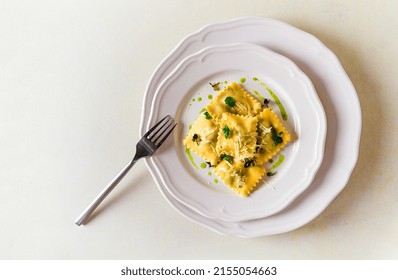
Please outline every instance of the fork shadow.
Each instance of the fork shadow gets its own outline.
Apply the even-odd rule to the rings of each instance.
[[[141,172],[134,174],[134,178],[133,178],[127,183],[120,182],[116,189],[112,193],[112,195],[108,196],[94,212],[90,216],[85,223],[85,225],[89,223],[102,213],[108,210],[114,206],[114,204],[120,203],[121,200],[126,199],[135,192],[137,191],[137,187],[143,181],[151,178],[146,170],[145,172]],[[144,162],[140,163],[144,165]],[[127,178],[122,179],[126,180]]]

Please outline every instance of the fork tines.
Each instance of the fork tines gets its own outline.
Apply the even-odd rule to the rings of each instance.
[[[175,127],[176,125],[175,121],[172,119],[170,115],[167,115],[148,131],[145,135],[147,139],[148,139],[157,146],[160,146],[171,133]]]

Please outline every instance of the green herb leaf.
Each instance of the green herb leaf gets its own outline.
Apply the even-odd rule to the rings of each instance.
[[[268,177],[273,176],[277,173],[277,171],[273,172],[267,172],[267,176],[270,176]]]
[[[222,132],[227,140],[228,138],[229,137],[231,132],[230,131],[229,127],[226,125],[225,125],[222,130]]]
[[[274,142],[275,147],[276,146],[283,142],[282,136],[281,138],[279,135],[278,135],[274,133],[273,133],[271,137]]]
[[[231,162],[232,158],[231,156],[225,154],[221,154],[220,157],[221,159],[227,161],[227,162]]]
[[[235,101],[233,97],[229,96],[227,97],[226,97],[224,101],[227,106],[232,108],[233,107],[235,106]]]
[[[204,114],[206,118],[207,120],[208,118],[208,120],[212,118],[210,114],[206,111],[205,110]]]

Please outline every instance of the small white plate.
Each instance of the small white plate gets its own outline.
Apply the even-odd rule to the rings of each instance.
[[[357,161],[360,141],[362,120],[360,104],[354,87],[338,59],[325,45],[312,35],[288,24],[274,19],[261,17],[245,17],[208,25],[184,38],[168,56],[161,62],[152,75],[147,87],[144,98],[140,131],[141,136],[147,131],[149,114],[156,90],[165,77],[186,57],[208,46],[241,42],[248,42],[269,48],[293,60],[309,77],[313,83],[320,98],[327,116],[328,128],[324,159],[315,179],[309,188],[285,209],[274,215],[260,219],[236,223],[229,223],[207,218],[201,215],[177,201],[167,190],[160,188],[162,184],[155,175],[154,158],[145,159],[148,168],[160,191],[173,208],[188,219],[220,234],[250,238],[283,233],[294,230],[307,224],[321,213],[344,188],[348,181]],[[164,150],[168,148],[170,142],[165,144]]]
[[[322,161],[326,135],[326,117],[321,103],[309,78],[289,59],[267,49],[253,44],[241,43],[228,45],[211,46],[189,56],[180,63],[162,83],[157,90],[152,104],[148,127],[152,126],[160,117],[169,114],[176,117],[178,128],[175,134],[175,149],[165,150],[154,159],[157,179],[162,182],[161,188],[165,188],[180,202],[208,218],[231,222],[237,222],[267,217],[283,209],[310,185]],[[189,129],[209,101],[210,97],[217,94],[209,83],[219,83],[222,87],[233,81],[240,83],[249,91],[269,99],[271,105],[290,134],[292,139],[280,154],[286,158],[280,167],[271,172],[278,172],[272,177],[265,176],[253,193],[248,198],[242,198],[234,193],[217,178],[203,160],[192,153],[193,161],[188,160],[185,148],[182,142]],[[267,89],[277,95],[287,112],[288,118],[283,120],[279,109]],[[268,163],[267,170],[272,166]]]

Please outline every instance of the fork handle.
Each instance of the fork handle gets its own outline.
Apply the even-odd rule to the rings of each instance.
[[[120,172],[98,195],[88,206],[75,221],[75,224],[79,226],[85,223],[90,216],[94,211],[100,204],[109,194],[117,185],[124,177],[134,165],[134,164],[139,160],[135,158],[127,164]]]

